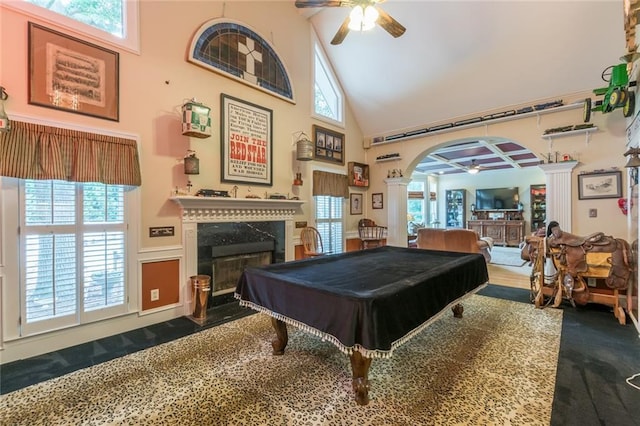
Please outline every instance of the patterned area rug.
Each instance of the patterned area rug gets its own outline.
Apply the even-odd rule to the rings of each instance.
[[[448,311],[423,332],[395,351],[393,358],[373,360],[369,375],[371,386],[369,406],[357,406],[352,392],[349,359],[333,346],[302,331],[290,328],[288,345],[284,356],[272,356],[270,342],[274,334],[268,316],[257,314],[96,366],[10,393],[0,397],[0,424],[14,425],[125,424],[148,425],[344,425],[505,424],[549,425],[561,331],[562,310],[539,310],[527,304],[474,295],[464,301],[464,318],[456,319]]]
[[[493,264],[508,266],[514,266],[519,267],[524,265],[527,261],[522,260],[520,256],[521,249],[514,247],[508,247],[494,246],[491,250],[491,259],[490,263]]]

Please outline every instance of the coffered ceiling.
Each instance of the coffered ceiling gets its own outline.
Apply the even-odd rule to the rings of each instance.
[[[540,161],[536,155],[527,149],[513,142],[505,140],[487,140],[483,139],[448,146],[426,156],[415,169],[416,172],[428,174],[445,174],[466,173],[473,162],[479,166],[481,172],[494,170],[519,169],[538,165]]]

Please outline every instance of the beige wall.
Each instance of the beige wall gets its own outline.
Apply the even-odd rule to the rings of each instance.
[[[141,27],[141,54],[120,50],[120,122],[114,122],[31,105],[27,101],[28,68],[27,23],[30,18],[0,6],[0,84],[5,87],[10,97],[5,105],[8,114],[37,118],[68,125],[139,135],[143,185],[137,190],[141,203],[138,254],[131,267],[139,268],[143,261],[159,261],[181,257],[181,224],[178,207],[168,200],[172,189],[187,184],[180,161],[188,149],[194,149],[200,159],[200,175],[191,177],[195,188],[231,189],[231,185],[220,183],[220,94],[224,93],[273,110],[274,120],[273,147],[273,188],[257,187],[253,191],[262,194],[265,190],[300,196],[304,200],[311,201],[311,176],[314,168],[345,173],[347,168],[314,161],[300,164],[304,182],[301,188],[293,188],[292,182],[296,168],[292,132],[303,131],[310,135],[312,125],[321,123],[311,118],[311,26],[298,12],[293,2],[141,1],[140,5]],[[346,134],[346,160],[370,164],[370,188],[365,192],[365,216],[347,217],[347,230],[354,232],[358,218],[368,217],[387,225],[387,197],[383,210],[370,210],[370,193],[387,192],[384,181],[388,168],[398,167],[409,173],[421,157],[438,146],[462,139],[492,136],[511,138],[536,153],[547,152],[549,144],[540,137],[545,128],[581,123],[581,111],[576,110],[508,122],[363,149],[361,132],[351,112],[347,109],[345,130],[323,125]],[[221,16],[240,21],[251,27],[272,43],[288,70],[297,103],[292,104],[189,63],[185,60],[192,35],[207,20]],[[139,315],[134,311],[131,315],[16,342],[3,342],[2,363],[150,324],[184,314],[184,307],[175,309]],[[619,111],[606,115],[595,113],[593,120],[600,129],[587,143],[582,135],[557,140],[553,145],[561,152],[580,152],[580,164],[574,173],[613,166],[623,167],[625,121]],[[617,236],[623,233],[624,224],[606,217],[620,217],[613,200],[577,201],[574,196],[574,231],[583,234],[595,228]],[[212,108],[213,136],[206,139],[190,138],[181,135],[180,106],[193,96]],[[175,237],[147,238],[150,226],[175,226]],[[400,152],[403,158],[397,164],[375,163],[376,156],[390,152]],[[307,202],[297,220],[312,220],[312,206]],[[597,219],[588,219],[587,210],[595,207],[600,211]],[[247,185],[240,185],[238,196],[246,196]],[[6,287],[16,284],[5,279],[0,284]],[[5,325],[8,321],[5,309],[2,318]],[[12,247],[0,247],[2,251],[16,250]],[[37,19],[30,20],[58,29]],[[2,307],[15,302],[3,300]]]
[[[436,134],[430,136],[375,145],[367,150],[366,157],[371,166],[371,176],[385,176],[389,168],[401,168],[406,176],[410,176],[415,166],[425,155],[451,143],[486,138],[500,138],[509,139],[530,150],[541,158],[549,152],[569,153],[580,162],[572,172],[572,199],[566,201],[572,203],[572,233],[587,234],[597,231],[623,238],[627,235],[626,217],[621,214],[616,199],[588,200],[578,200],[577,173],[617,167],[623,171],[623,196],[627,196],[626,159],[623,154],[626,150],[626,121],[620,109],[607,114],[593,112],[591,121],[599,130],[594,132],[567,136],[554,138],[552,143],[541,137],[546,129],[582,123],[582,107],[494,123]],[[482,187],[520,186],[521,196],[528,179],[523,172],[482,172],[476,176],[464,175],[457,177],[445,177],[440,179],[440,189],[457,187],[475,188],[475,182],[482,182]],[[402,160],[376,163],[375,158],[380,155],[399,152]],[[380,179],[374,179],[369,192],[385,192],[385,183]],[[557,96],[568,104],[584,99],[589,93],[570,96]],[[370,213],[378,222],[385,223],[385,211],[375,210]],[[544,173],[531,172],[533,176],[531,183],[544,183]],[[596,208],[599,215],[591,219],[588,214],[590,208]]]
[[[120,50],[120,122],[114,122],[28,105],[27,100],[27,17],[7,9],[2,9],[1,32],[4,42],[1,54],[1,82],[11,97],[6,103],[7,115],[18,114],[91,127],[139,135],[143,184],[140,190],[142,204],[140,233],[141,249],[181,244],[179,207],[168,199],[173,188],[186,186],[187,180],[180,162],[188,149],[195,150],[200,160],[200,174],[192,177],[193,191],[202,188],[229,190],[234,185],[220,182],[220,94],[224,93],[258,105],[273,110],[273,187],[253,186],[252,192],[263,195],[265,191],[296,195],[305,200],[311,200],[311,175],[313,169],[323,169],[346,174],[346,166],[335,166],[328,163],[310,162],[300,164],[304,182],[303,187],[293,187],[292,182],[298,165],[295,159],[292,133],[302,131],[311,136],[311,124],[319,124],[346,133],[346,160],[363,161],[362,135],[350,111],[346,112],[346,129],[341,129],[311,118],[311,98],[312,58],[310,25],[299,13],[292,2],[234,2],[142,1],[140,5],[141,27],[141,55]],[[293,104],[190,63],[186,59],[193,34],[207,20],[222,17],[223,9],[225,18],[239,21],[252,28],[272,44],[288,71],[297,103]],[[205,139],[182,136],[180,109],[184,102],[193,97],[212,108],[213,136]],[[149,239],[147,229],[152,226],[176,226],[175,237]],[[248,185],[239,185],[238,196],[243,197],[248,193]],[[309,216],[311,206],[307,203],[300,218]]]
[[[233,185],[221,182],[220,161],[220,94],[227,94],[273,111],[273,187],[252,187],[253,192],[262,195],[267,191],[295,195],[306,201],[297,220],[312,220],[311,171],[319,169],[345,174],[348,167],[313,161],[299,164],[305,185],[293,188],[294,173],[298,168],[292,134],[301,130],[310,136],[313,123],[345,133],[346,161],[364,162],[361,131],[347,105],[345,130],[311,118],[312,56],[311,27],[294,6],[294,2],[140,1],[141,54],[136,54],[110,46],[104,46],[120,52],[120,121],[115,122],[28,104],[28,20],[82,39],[87,38],[0,6],[0,83],[10,95],[4,106],[9,116],[41,119],[62,126],[82,126],[91,129],[137,135],[140,141],[140,156],[143,184],[137,191],[142,209],[133,220],[139,219],[138,252],[128,262],[139,282],[135,286],[140,297],[142,266],[145,262],[156,262],[183,257],[181,220],[179,207],[168,199],[173,188],[185,186],[187,181],[181,161],[189,148],[195,150],[200,160],[200,175],[190,177],[196,190],[202,188],[230,190]],[[221,16],[238,21],[250,27],[271,43],[287,69],[295,96],[295,104],[283,100],[190,63],[186,59],[192,36],[203,23]],[[7,341],[9,336],[15,336],[16,310],[6,306],[17,301],[1,300],[3,327],[13,327],[0,341],[3,363],[181,316],[188,310],[188,279],[183,276],[180,303],[140,315],[137,303],[132,303],[131,315],[29,338]],[[193,97],[212,108],[213,135],[207,139],[191,138],[181,135],[181,105]],[[175,226],[175,237],[149,238],[148,228],[153,226]],[[16,285],[14,277],[4,276],[0,260],[0,290]],[[248,185],[239,185],[238,196],[243,198],[248,192]],[[0,246],[0,259],[3,253],[16,248]],[[13,231],[4,230],[0,219],[0,234]],[[357,218],[350,221],[355,229]]]

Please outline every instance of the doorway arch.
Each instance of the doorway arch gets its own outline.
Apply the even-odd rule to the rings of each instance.
[[[405,158],[405,182],[387,182],[387,185],[405,185],[404,197],[397,202],[405,207],[403,214],[396,213],[395,218],[408,217],[408,186],[418,172],[424,177],[424,181],[428,183],[428,176],[435,175],[435,179],[439,182],[434,190],[437,194],[435,203],[437,211],[434,217],[429,211],[424,224],[431,227],[434,222],[439,222],[438,226],[445,226],[444,204],[440,201],[444,196],[445,187],[441,184],[443,179],[467,180],[473,176],[466,172],[474,159],[482,168],[480,174],[473,178],[487,187],[513,186],[505,182],[521,181],[528,176],[531,181],[518,183],[520,196],[528,205],[529,185],[545,183],[545,172],[537,166],[542,162],[540,158],[528,148],[510,138],[492,136],[476,137],[472,136],[447,140],[428,146],[423,145],[409,158]],[[464,208],[468,209],[475,196],[475,190],[472,185],[466,185],[471,194]],[[424,191],[425,209],[431,188],[427,185]],[[488,176],[500,174],[499,179],[492,182],[487,182]],[[407,224],[402,223],[397,232],[407,232]],[[398,238],[398,243],[407,240],[404,238]],[[399,191],[388,188],[390,193]]]

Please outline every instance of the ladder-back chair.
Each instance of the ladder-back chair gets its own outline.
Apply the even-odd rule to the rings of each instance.
[[[305,258],[319,256],[327,254],[324,250],[321,236],[316,228],[308,226],[302,229],[301,234],[301,240],[303,244],[304,254]]]
[[[378,226],[372,219],[361,219],[358,224],[359,237],[361,241],[361,249],[377,247],[384,245],[385,243],[387,231],[387,227],[383,226]]]

